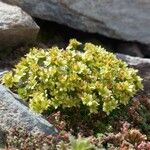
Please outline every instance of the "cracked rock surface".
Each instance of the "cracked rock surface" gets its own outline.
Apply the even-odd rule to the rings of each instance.
[[[80,30],[94,33],[98,33],[112,38],[121,39],[128,41],[135,41],[146,44],[150,44],[150,0],[93,0],[2,0],[5,2],[11,3],[11,4],[20,6],[20,7],[31,15],[35,17],[47,20],[58,22],[58,23],[67,25],[76,29],[80,29]]]
[[[18,46],[20,46],[20,45],[34,42],[38,33],[39,29],[39,27],[38,26],[30,16],[20,8],[18,6],[14,6],[4,3],[0,1],[0,50],[3,50],[7,48]]]
[[[34,134],[35,133],[41,133],[49,135],[49,134],[53,134],[57,133],[57,130],[45,119],[41,116],[31,111],[20,99],[17,95],[13,93],[8,89],[2,85],[0,85],[0,129],[2,129],[6,131],[13,127],[17,128],[22,127],[26,129],[28,131]]]

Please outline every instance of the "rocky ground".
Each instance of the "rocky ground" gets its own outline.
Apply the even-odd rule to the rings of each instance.
[[[132,2],[126,1],[121,2],[117,0],[111,1],[101,1],[101,4],[97,1],[74,1],[57,1],[45,0],[44,2],[40,0],[31,1],[23,0],[2,0],[3,2],[0,1],[0,74],[1,77],[5,71],[12,69],[23,56],[29,52],[29,49],[33,47],[46,48],[53,46],[66,47],[70,38],[75,38],[82,42],[91,42],[98,45],[101,45],[109,51],[116,53],[117,57],[127,62],[131,66],[139,70],[139,75],[143,78],[144,90],[136,95],[133,99],[139,101],[138,105],[135,101],[130,105],[123,109],[124,112],[117,111],[113,114],[120,114],[109,117],[103,118],[100,127],[104,127],[104,131],[106,131],[104,126],[108,127],[110,124],[114,127],[118,123],[117,129],[113,132],[114,136],[108,135],[105,140],[97,142],[95,145],[103,142],[103,146],[107,140],[111,143],[111,139],[116,140],[119,133],[126,142],[130,140],[127,140],[123,130],[120,130],[120,126],[123,125],[123,122],[128,122],[132,128],[140,129],[141,133],[136,130],[136,134],[141,138],[143,133],[147,136],[147,140],[143,139],[139,142],[145,142],[145,147],[148,145],[147,143],[150,139],[150,128],[149,124],[150,108],[150,40],[150,20],[149,16],[150,12],[150,2],[147,0],[133,0]],[[81,114],[74,117],[79,119],[72,121],[72,114],[69,115],[64,112],[55,111],[52,113],[43,114],[44,116],[38,115],[29,110],[26,104],[15,94],[2,85],[0,85],[0,146],[7,147],[8,143],[17,147],[12,141],[15,137],[17,140],[27,137],[32,133],[38,133],[47,135],[56,134],[60,131],[65,131],[65,134],[60,135],[61,139],[68,142],[63,136],[67,133],[71,133],[76,136],[80,134],[86,137],[93,136],[95,131],[97,128],[97,124],[92,123],[97,121],[101,113],[96,116],[92,119],[85,120]],[[30,134],[22,135],[21,137],[19,130],[21,126]],[[11,132],[6,134],[6,131],[15,127],[16,129]],[[129,127],[122,127],[126,129],[126,134],[129,134]],[[37,149],[33,145],[32,149]],[[139,117],[143,121],[139,121]],[[2,2],[10,3],[11,5]],[[58,137],[53,141],[58,140]],[[92,140],[98,140],[93,138],[92,138]],[[21,149],[28,149],[25,147]],[[41,136],[41,142],[43,137]],[[13,138],[10,135],[14,136]]]

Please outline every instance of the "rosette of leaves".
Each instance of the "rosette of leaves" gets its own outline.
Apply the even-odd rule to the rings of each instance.
[[[20,62],[17,64],[13,70],[5,74],[2,79],[2,83],[11,88],[15,91],[25,100],[29,102],[30,108],[40,113],[50,108],[56,108],[77,107],[84,106],[92,113],[96,113],[101,109],[108,114],[114,109],[118,107],[122,104],[126,105],[130,99],[138,90],[143,88],[141,81],[142,79],[137,75],[137,71],[132,68],[129,68],[127,64],[121,60],[117,59],[113,53],[108,52],[100,46],[94,45],[90,43],[82,44],[73,38],[70,43],[66,49],[60,49],[57,47],[53,47],[49,49],[42,49],[32,48],[25,58],[22,58]]]

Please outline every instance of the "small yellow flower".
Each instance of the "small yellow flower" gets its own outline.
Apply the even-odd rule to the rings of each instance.
[[[22,58],[21,60],[15,67],[11,72],[5,74],[2,79],[2,83],[9,87],[14,89],[24,98],[29,102],[29,106],[34,110],[41,113],[51,107],[56,108],[74,107],[76,106],[80,108],[81,105],[84,105],[91,113],[95,113],[99,111],[98,109],[102,108],[104,112],[108,114],[114,109],[116,109],[121,104],[126,105],[129,101],[132,96],[139,90],[143,88],[142,79],[137,75],[137,71],[132,68],[128,68],[127,64],[121,60],[118,60],[115,55],[106,51],[103,47],[99,46],[89,43],[83,45],[75,39],[72,39],[66,49],[60,49],[57,47],[53,47],[49,49],[42,49],[32,48],[25,58]],[[82,48],[82,52],[77,50]]]

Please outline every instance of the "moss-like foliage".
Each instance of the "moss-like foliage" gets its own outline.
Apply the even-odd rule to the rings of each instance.
[[[57,47],[53,47],[49,49],[38,49],[34,48],[17,64],[13,70],[3,76],[2,81],[5,85],[16,90],[21,97],[29,102],[29,106],[34,110],[40,113],[50,108],[57,108],[76,107],[85,106],[91,113],[95,113],[101,109],[105,112],[109,114],[110,112],[121,104],[127,104],[130,99],[138,90],[142,88],[141,78],[137,74],[137,70],[128,67],[126,63],[116,58],[115,54],[108,52],[100,46],[94,45],[90,43],[83,45],[79,42],[73,39],[65,50]],[[82,51],[77,51],[80,49]]]
[[[80,135],[76,137],[72,136],[71,134],[64,131],[58,134],[54,135],[48,135],[48,136],[41,134],[32,134],[23,128],[13,128],[6,132],[6,145],[7,145],[6,149],[10,149],[31,150],[79,150],[149,150],[150,148],[150,143],[147,139],[146,135],[143,134],[138,130],[134,128],[130,128],[130,124],[126,122],[121,126],[121,130],[119,132],[113,133],[102,134],[98,134],[97,136],[84,137]]]

